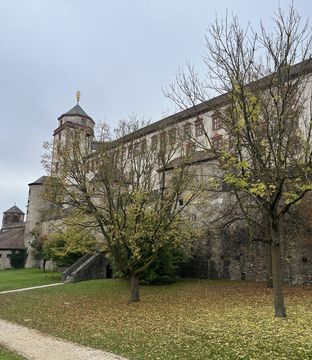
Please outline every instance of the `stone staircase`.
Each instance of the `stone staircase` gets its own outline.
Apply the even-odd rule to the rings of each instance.
[[[89,254],[84,255],[62,273],[62,282],[74,282],[93,279],[97,279],[106,278],[106,273],[107,261],[104,253],[100,252]]]

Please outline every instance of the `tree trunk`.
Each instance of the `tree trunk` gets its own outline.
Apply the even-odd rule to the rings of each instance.
[[[266,266],[267,270],[266,277],[267,287],[269,288],[273,288],[272,267],[272,259],[271,246],[272,242],[271,229],[271,224],[269,215],[267,211],[266,210],[263,214],[265,240],[264,244],[266,253]]]
[[[272,264],[273,291],[274,303],[275,317],[286,317],[286,311],[284,303],[283,283],[282,276],[283,271],[282,262],[281,250],[280,241],[280,234],[278,225],[273,223],[271,228],[272,242],[271,248]]]
[[[272,256],[271,247],[271,243],[267,243],[266,245],[267,255],[267,287],[269,288],[273,288],[273,284],[272,269]]]
[[[45,274],[46,270],[46,261],[44,258],[43,263],[43,271]]]
[[[130,276],[130,280],[131,296],[130,301],[132,302],[136,302],[140,301],[139,288],[139,278],[137,274],[131,273]]]

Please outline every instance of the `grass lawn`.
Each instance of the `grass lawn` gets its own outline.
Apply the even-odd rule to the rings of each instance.
[[[59,282],[61,281],[61,274],[54,272],[49,272],[43,273],[43,271],[39,269],[17,269],[13,270],[0,270],[0,291],[4,291],[27,287],[37,286],[49,284]]]
[[[25,358],[10,351],[0,345],[0,359],[3,360],[26,360]]]
[[[231,282],[200,280],[189,280],[166,286],[146,286],[141,289],[142,302],[132,304],[128,303],[128,283],[120,280],[97,280],[20,293],[8,294],[0,296],[0,318],[19,323],[76,342],[111,351],[132,359],[194,359],[198,360],[217,359],[243,359],[286,360],[312,359],[312,288],[286,288],[287,319],[277,319],[273,317],[272,298],[271,290],[261,283],[244,282]]]

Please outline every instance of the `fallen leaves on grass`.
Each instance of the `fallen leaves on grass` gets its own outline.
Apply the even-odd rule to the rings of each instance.
[[[132,304],[128,302],[128,284],[122,281],[112,280],[102,280],[67,285],[60,288],[51,288],[29,293],[11,294],[0,300],[0,317],[18,322],[67,339],[127,356],[131,359],[244,359],[288,359],[312,359],[312,291],[308,288],[286,288],[286,295],[288,316],[286,320],[273,317],[271,290],[267,289],[264,284],[244,282],[185,281],[168,286],[142,287],[142,302]]]

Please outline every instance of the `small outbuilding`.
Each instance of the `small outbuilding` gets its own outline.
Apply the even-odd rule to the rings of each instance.
[[[24,237],[25,231],[24,212],[19,209],[15,204],[14,206],[7,210],[3,214],[2,227],[0,231],[0,269],[4,269],[19,268],[24,266],[25,254]]]

